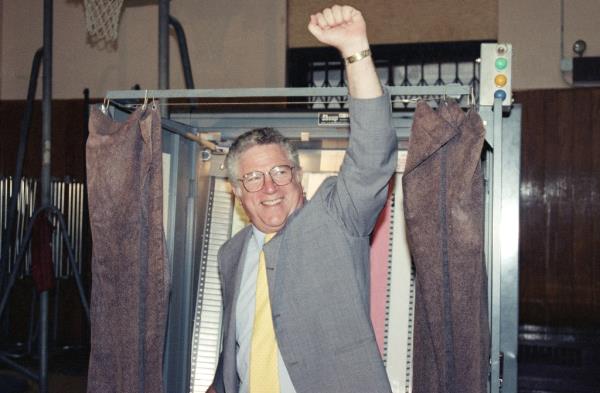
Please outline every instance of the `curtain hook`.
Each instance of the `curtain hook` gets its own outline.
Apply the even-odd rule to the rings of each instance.
[[[142,109],[145,110],[147,106],[148,98],[148,91],[146,88],[144,98],[144,102],[142,106]]]
[[[108,108],[110,104],[110,99],[106,97],[105,96],[103,103],[100,108],[103,114],[107,115],[108,112]]]

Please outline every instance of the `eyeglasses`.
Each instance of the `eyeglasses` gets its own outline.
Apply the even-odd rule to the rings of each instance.
[[[264,187],[265,179],[265,173],[260,171],[254,171],[243,175],[241,179],[238,179],[243,185],[246,190],[251,193],[260,191]],[[289,165],[279,165],[272,168],[268,173],[274,183],[279,186],[284,186],[288,184],[292,181],[292,176],[294,167]]]

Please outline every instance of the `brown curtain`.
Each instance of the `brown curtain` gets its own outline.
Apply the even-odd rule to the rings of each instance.
[[[486,390],[489,365],[489,336],[487,312],[487,292],[486,275],[483,260],[483,215],[484,189],[480,159],[484,138],[483,122],[476,112],[470,110],[466,115],[455,102],[443,103],[436,112],[423,101],[417,104],[410,136],[405,172],[403,177],[404,207],[408,242],[416,271],[415,317],[413,363],[413,393],[480,393]]]
[[[169,281],[166,261],[162,217],[162,160],[160,115],[156,109],[138,109],[124,122],[115,122],[97,109],[92,110],[90,121],[90,133],[86,148],[89,209],[93,243],[92,269],[91,324],[91,349],[87,391],[91,393],[163,393],[162,365]]]

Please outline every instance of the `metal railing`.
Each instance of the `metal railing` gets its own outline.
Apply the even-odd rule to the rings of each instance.
[[[63,180],[52,180],[50,196],[53,205],[65,216],[67,234],[72,244],[78,273],[81,274],[84,254],[83,234],[84,230],[84,184],[80,182],[75,182],[68,178]],[[8,260],[4,267],[5,273],[10,274],[14,269],[18,252],[24,241],[25,229],[37,207],[39,180],[30,178],[22,178],[17,204],[14,237],[12,244],[8,244]],[[68,260],[67,251],[64,249],[58,225],[57,217],[54,216],[51,221],[53,227],[52,240],[52,255],[55,278],[68,278],[73,276],[73,272]],[[10,177],[0,177],[0,225],[2,234],[6,233],[9,203],[14,180]],[[31,276],[31,243],[26,254],[20,277]],[[8,239],[0,235],[0,247]]]

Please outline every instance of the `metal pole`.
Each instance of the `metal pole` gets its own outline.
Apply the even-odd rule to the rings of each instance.
[[[50,205],[50,180],[51,158],[51,142],[52,134],[51,130],[52,118],[52,41],[53,37],[52,24],[53,0],[44,0],[44,23],[43,28],[44,34],[43,57],[43,93],[42,112],[43,116],[42,133],[42,159],[41,182],[41,206]]]
[[[173,16],[169,16],[169,21],[175,32],[179,48],[183,71],[186,89],[195,89],[191,67],[187,42],[184,30],[180,22],[175,18]]]
[[[159,44],[159,90],[165,90],[169,88],[169,4],[169,0],[159,0]],[[161,115],[164,117],[168,117],[168,109],[166,105],[161,105]]]
[[[0,362],[2,362],[8,365],[17,371],[21,373],[30,379],[34,381],[38,381],[39,376],[25,367],[24,367],[10,358],[10,357],[5,355],[4,353],[0,353]]]
[[[44,207],[50,205],[51,156],[52,122],[52,74],[53,14],[53,0],[44,0],[43,35],[43,47],[44,51],[43,58],[43,93],[42,112],[43,116],[42,131],[42,155],[41,184],[41,205]],[[39,393],[48,393],[48,387],[48,291],[45,291],[40,294],[40,311],[39,316],[40,320],[39,351],[40,360],[39,375]]]
[[[40,67],[42,62],[43,48],[39,48],[35,53],[32,65],[27,96],[27,102],[24,114],[21,123],[19,145],[18,147],[15,174],[12,184],[12,191],[7,214],[7,225],[4,233],[0,261],[0,293],[5,288],[7,267],[9,263],[9,247],[13,245],[14,239],[14,227],[17,208],[17,203],[20,190],[24,161],[26,150],[29,130],[31,126],[33,107],[37,85],[37,81]]]
[[[491,324],[490,328],[491,342],[490,358],[491,358],[490,392],[495,393],[499,393],[503,391],[502,387],[503,379],[503,356],[500,345],[501,303],[502,257],[502,206],[502,100],[495,97],[493,108],[493,134],[492,193],[492,262],[490,278],[491,282]]]

